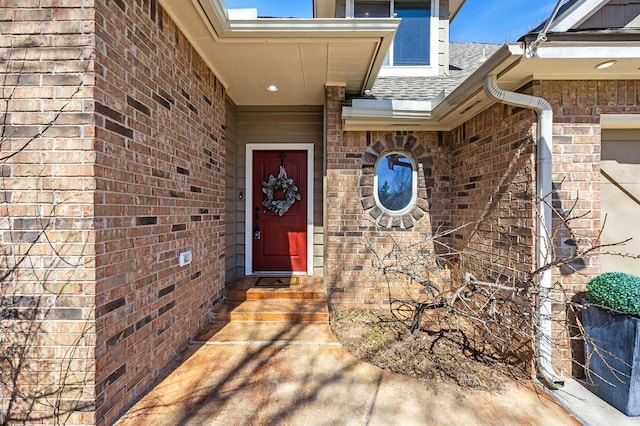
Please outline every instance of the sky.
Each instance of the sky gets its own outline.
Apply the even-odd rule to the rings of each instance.
[[[467,0],[465,4],[453,22],[450,31],[450,41],[470,41],[501,44],[514,41],[549,17],[558,0]],[[228,8],[242,8],[257,7],[259,16],[282,17],[312,17],[312,0],[224,0]]]

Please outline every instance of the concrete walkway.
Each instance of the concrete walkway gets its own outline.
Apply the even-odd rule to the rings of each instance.
[[[604,401],[591,392],[578,381],[573,379],[566,379],[563,388],[553,391],[548,391],[550,395],[577,418],[582,424],[592,426],[640,426],[640,417],[629,417]]]
[[[131,409],[117,424],[122,426],[133,425],[420,425],[571,425],[580,424],[545,394],[524,386],[513,386],[498,394],[461,390],[455,386],[443,384],[434,388],[422,381],[388,372],[358,360],[342,349],[331,333],[328,326],[311,323],[261,323],[250,329],[244,329],[233,323],[213,327],[206,342],[191,345],[184,362]]]

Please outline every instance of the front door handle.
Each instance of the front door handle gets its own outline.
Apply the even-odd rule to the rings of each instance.
[[[254,223],[254,227],[253,234],[254,240],[260,240],[261,238],[261,233],[258,220],[259,220],[259,207],[255,207]]]

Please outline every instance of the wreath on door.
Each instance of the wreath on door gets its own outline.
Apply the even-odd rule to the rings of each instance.
[[[283,216],[291,207],[295,202],[301,200],[301,196],[294,180],[288,177],[284,165],[281,165],[277,178],[272,175],[269,176],[268,180],[262,182],[262,191],[265,195],[265,198],[262,204],[266,210],[276,213],[280,216]],[[280,190],[284,191],[285,197],[284,199],[274,199],[275,193]]]

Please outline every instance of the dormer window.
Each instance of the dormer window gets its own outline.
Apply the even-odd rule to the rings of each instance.
[[[384,18],[393,17],[402,18],[402,22],[397,32],[392,46],[385,60],[384,65],[398,67],[414,66],[422,67],[431,65],[431,41],[432,30],[431,25],[432,15],[431,0],[350,0],[351,14],[347,10],[348,15],[358,18]]]

